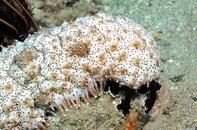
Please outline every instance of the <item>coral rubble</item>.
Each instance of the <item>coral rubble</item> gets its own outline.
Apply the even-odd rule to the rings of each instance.
[[[64,20],[69,21],[74,21],[77,17],[96,14],[98,12],[102,10],[103,10],[102,6],[98,4],[95,4],[93,0],[43,0],[35,0],[37,1],[32,0],[31,3],[34,8],[33,11],[35,15],[34,16],[34,17],[38,23],[42,26],[47,27],[59,26]]]

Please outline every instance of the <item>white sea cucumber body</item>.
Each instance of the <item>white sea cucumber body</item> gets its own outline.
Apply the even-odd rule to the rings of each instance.
[[[99,13],[94,16],[90,16],[79,18],[72,23],[63,23],[60,27],[56,27],[52,29],[44,29],[33,35],[28,37],[24,42],[16,42],[15,45],[3,50],[0,54],[0,111],[0,128],[6,127],[4,124],[8,121],[13,122],[14,125],[18,125],[24,127],[30,126],[36,123],[45,122],[43,115],[35,107],[56,109],[63,112],[71,105],[80,106],[81,99],[87,103],[90,95],[97,97],[99,95],[105,85],[105,80],[113,80],[129,87],[135,89],[144,84],[148,84],[153,80],[158,80],[160,75],[160,64],[159,57],[156,51],[156,43],[153,41],[142,27],[125,17],[121,16],[114,17],[108,14],[103,13]],[[34,113],[34,118],[30,117],[30,113]],[[20,123],[15,121],[19,119]]]

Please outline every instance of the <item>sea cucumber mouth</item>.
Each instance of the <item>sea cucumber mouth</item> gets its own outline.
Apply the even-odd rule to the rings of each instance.
[[[131,108],[131,100],[134,100],[143,94],[146,97],[145,102],[143,107],[145,112],[148,113],[152,108],[158,95],[157,95],[156,91],[160,90],[161,86],[160,84],[153,80],[148,85],[146,84],[140,86],[137,90],[129,88],[128,86],[121,85],[116,82],[108,80],[105,87],[104,91],[106,92],[106,91],[115,96],[121,96],[121,101],[117,106],[116,108],[120,111],[125,115],[128,115]]]
[[[132,101],[142,96],[145,100],[143,105],[142,106],[142,107],[147,114],[150,111],[154,104],[156,99],[157,99],[157,93],[156,91],[160,90],[161,86],[159,83],[153,80],[148,84],[141,85],[138,89],[132,89],[127,86],[123,85],[120,85],[119,83],[112,80],[103,80],[103,79],[99,81],[97,80],[89,79],[88,84],[89,88],[83,88],[83,89],[79,87],[74,89],[72,93],[68,94],[63,94],[63,96],[59,94],[55,94],[53,100],[54,98],[54,100],[47,103],[47,105],[51,111],[59,111],[64,114],[69,108],[70,107],[75,106],[73,107],[79,108],[80,107],[82,102],[88,104],[90,103],[91,97],[98,98],[104,94],[109,94],[114,98],[118,97],[122,100],[120,102],[116,107],[116,109],[123,113],[125,117],[129,114],[131,107],[131,101]],[[47,115],[51,115],[49,110],[48,112],[47,110]]]

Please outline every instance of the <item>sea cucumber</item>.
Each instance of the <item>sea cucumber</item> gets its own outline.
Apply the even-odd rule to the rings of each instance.
[[[160,72],[161,71],[159,55],[156,50],[156,43],[141,26],[123,16],[118,16],[114,17],[105,13],[99,13],[95,15],[83,17],[77,19],[71,23],[64,22],[61,26],[50,29],[42,29],[35,34],[30,36],[23,42],[16,41],[14,45],[7,48],[4,48],[0,54],[0,128],[14,128],[18,129],[29,128],[31,129],[36,128],[43,129],[47,127],[47,121],[44,112],[47,109],[56,109],[65,114],[69,106],[73,105],[77,107],[80,107],[81,102],[89,103],[90,96],[98,97],[102,92],[107,80],[111,80],[135,90],[147,83],[147,87],[152,80],[159,82]]]

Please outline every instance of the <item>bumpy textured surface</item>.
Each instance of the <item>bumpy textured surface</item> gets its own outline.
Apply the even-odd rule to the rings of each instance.
[[[15,46],[4,48],[0,55],[0,128],[7,128],[11,127],[25,128],[44,127],[47,123],[45,119],[44,112],[45,109],[56,109],[64,113],[69,106],[73,105],[79,107],[82,101],[88,103],[89,96],[93,96],[95,97],[102,93],[104,87],[107,80],[113,80],[117,82],[121,85],[125,85],[133,89],[135,89],[144,84],[148,84],[153,80],[158,80],[160,75],[160,61],[155,49],[156,45],[154,41],[150,38],[142,27],[126,18],[121,16],[113,17],[107,14],[100,13],[94,16],[88,16],[83,18],[79,18],[72,23],[64,23],[59,27],[51,29],[43,29],[36,34],[28,37],[24,42],[16,42]]]

